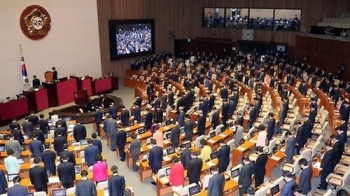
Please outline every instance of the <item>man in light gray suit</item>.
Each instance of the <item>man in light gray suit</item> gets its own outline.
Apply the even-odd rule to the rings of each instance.
[[[239,126],[239,122],[236,120],[234,125],[235,129],[235,146],[239,146],[239,143],[240,141],[243,137],[243,128],[240,124]]]
[[[10,140],[8,140],[5,144],[5,151],[9,150],[7,149],[12,149],[14,153],[13,156],[17,158],[21,158],[21,156],[22,148],[18,140],[14,140],[14,135],[12,134],[10,134]]]
[[[292,131],[287,131],[286,133],[287,143],[285,151],[286,161],[287,163],[291,163],[293,159],[294,154],[295,155],[296,146],[295,145],[296,143],[296,139],[291,132]]]
[[[118,129],[118,124],[116,120],[111,117],[111,115],[108,115],[108,120],[106,124],[106,130],[105,130],[110,137],[110,146],[112,151],[115,151],[116,149],[116,137]]]
[[[132,163],[133,171],[138,171],[138,167],[137,167],[136,163],[139,159],[140,153],[141,143],[139,139],[137,139],[137,135],[136,133],[132,133],[131,136],[132,140],[130,144],[130,152],[132,159]]]
[[[81,172],[82,180],[76,185],[75,196],[96,196],[97,194],[96,186],[95,186],[94,182],[90,181],[87,177],[88,176],[88,172],[85,170],[84,170]]]
[[[224,174],[220,173],[219,174],[216,166],[211,166],[211,168],[210,169],[213,176],[210,178],[208,186],[208,192],[207,196],[223,196],[225,183],[225,178]]]

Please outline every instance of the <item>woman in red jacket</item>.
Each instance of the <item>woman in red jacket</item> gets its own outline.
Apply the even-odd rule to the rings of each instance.
[[[184,168],[182,164],[181,164],[179,159],[175,156],[172,159],[173,166],[171,167],[170,172],[169,183],[170,183],[172,187],[172,191],[175,191],[181,193],[183,187],[184,181]]]

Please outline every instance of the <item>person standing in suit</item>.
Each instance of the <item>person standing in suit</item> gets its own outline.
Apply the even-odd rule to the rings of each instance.
[[[98,147],[99,151],[99,154],[102,154],[102,142],[101,141],[97,139],[97,134],[96,133],[92,133],[91,135],[92,139],[92,144]]]
[[[340,161],[342,157],[344,151],[344,147],[342,143],[340,141],[339,143],[338,136],[336,134],[332,134],[330,138],[331,139],[330,143],[331,142],[335,155],[334,160],[334,165],[337,165]]]
[[[121,118],[121,122],[124,127],[128,126],[129,118],[130,118],[130,114],[129,110],[126,109],[125,106],[122,106]]]
[[[61,134],[62,136],[67,138],[68,132],[67,134],[67,130],[66,128],[62,126],[62,121],[57,121],[56,123],[56,127],[54,132],[54,136],[57,137],[58,135],[58,131],[61,131]]]
[[[348,129],[347,126],[347,122],[345,122],[345,120],[341,118],[340,123],[341,121],[341,125],[335,128],[336,132],[338,136],[338,140],[342,143],[343,146],[346,146],[347,141],[347,137],[346,133]]]
[[[18,174],[20,171],[20,167],[18,162],[17,157],[13,156],[14,154],[14,153],[12,149],[9,149],[6,151],[8,156],[4,159],[4,164],[8,175],[9,174]]]
[[[284,153],[286,157],[286,162],[288,163],[292,163],[293,157],[295,155],[296,147],[296,139],[292,133],[291,131],[286,131],[286,138],[287,142],[285,143],[287,143],[286,148]]]
[[[183,188],[184,180],[184,168],[182,164],[181,164],[179,159],[175,156],[173,157],[172,158],[172,164],[173,164],[170,169],[170,171],[169,182],[172,187],[172,191],[181,192],[182,188]]]
[[[118,174],[118,167],[114,165],[111,168],[111,170],[113,174],[113,176],[108,179],[108,190],[109,196],[124,196],[125,184],[125,180],[124,176]]]
[[[181,163],[185,169],[187,169],[191,159],[191,152],[190,148],[188,148],[185,144],[181,144],[180,148],[181,150],[180,156],[181,162]]]
[[[97,192],[96,187],[94,183],[88,179],[88,172],[85,170],[84,169],[81,173],[82,178],[80,182],[76,185],[75,194],[75,196],[97,196]]]
[[[103,113],[98,106],[95,106],[95,110],[96,110],[94,114],[94,117],[93,117],[95,125],[96,125],[96,130],[98,134],[99,137],[100,135],[100,124],[102,123],[103,119]]]
[[[58,176],[64,188],[66,189],[70,188],[74,186],[75,176],[75,171],[73,163],[68,162],[68,158],[65,154],[60,157],[62,161],[63,162],[59,164],[57,168]]]
[[[222,118],[222,123],[223,123],[225,128],[227,128],[227,121],[229,118],[229,103],[228,105],[226,98],[225,100],[224,98],[223,103],[221,110]]]
[[[267,132],[268,141],[270,141],[274,135],[275,133],[275,122],[274,115],[271,111],[268,115]]]
[[[328,186],[326,179],[329,174],[333,172],[334,168],[334,160],[336,156],[335,152],[331,145],[331,143],[327,142],[326,141],[325,146],[326,151],[324,154],[321,163],[320,167],[321,171],[321,175],[320,182],[319,186],[316,188],[326,190]]]
[[[210,170],[211,170],[212,177],[209,179],[208,190],[207,196],[223,196],[225,183],[225,176],[220,171],[219,173],[216,166],[211,166]]]
[[[45,136],[43,132],[40,128],[40,125],[38,125],[34,127],[33,134],[36,134],[38,136],[38,140],[39,140],[43,143],[45,143]]]
[[[44,134],[48,134],[50,129],[48,122],[44,117],[45,117],[44,114],[41,114],[39,115],[40,119],[38,122],[39,127],[40,125],[40,131],[41,129]]]
[[[41,82],[40,81],[35,74],[33,77],[32,84],[32,85],[35,89],[39,88],[40,85],[41,87]]]
[[[173,148],[177,148],[179,146],[180,136],[181,132],[180,134],[180,127],[177,121],[176,124],[171,131],[170,135],[171,133],[170,139],[171,145]]]
[[[141,110],[140,106],[139,106],[135,104],[134,105],[134,109],[133,113],[134,121],[138,121],[136,122],[139,123],[141,122]]]
[[[0,170],[0,194],[5,194],[7,189],[8,189],[7,182],[5,175],[5,172],[2,170]]]
[[[215,130],[215,129],[220,123],[220,110],[216,110],[218,109],[215,107],[213,107],[213,112],[211,122],[212,125],[214,130]]]
[[[250,129],[253,125],[256,119],[256,118],[257,114],[256,116],[257,110],[256,112],[256,107],[254,107],[254,104],[250,104],[250,112],[249,114],[248,127],[246,128]]]
[[[153,115],[150,111],[149,108],[146,108],[147,113],[145,117],[145,125],[146,129],[151,129],[152,124],[153,120]]]
[[[186,121],[184,127],[185,136],[185,140],[188,141],[192,141],[193,139],[193,131],[195,124],[190,118],[189,116],[187,119],[187,123]]]
[[[61,157],[63,157],[64,154],[68,159],[68,162],[73,163],[71,164],[76,165],[76,162],[74,152],[68,150],[68,144],[66,143],[63,145],[64,151],[63,151],[58,155]],[[63,159],[61,159],[60,162],[63,163]]]
[[[161,124],[163,121],[163,110],[159,107],[161,106],[158,106],[155,111],[155,120],[156,122],[155,123]]]
[[[141,142],[138,138],[137,140],[137,135],[136,133],[132,133],[131,136],[132,141],[130,143],[130,148],[129,146],[130,153],[132,160],[132,167],[134,172],[138,171],[138,165],[137,167],[136,163],[139,159],[140,156]]]
[[[21,177],[19,176],[17,176],[13,178],[13,183],[14,185],[8,189],[7,194],[7,196],[19,196],[19,195],[23,196],[27,196],[29,193],[28,188],[25,186],[20,185],[21,179]],[[7,185],[6,186],[7,188]]]
[[[61,133],[62,135],[61,130],[57,130],[57,137],[55,137],[53,142],[54,146],[54,150],[56,151],[57,155],[61,155],[59,154],[64,151],[64,146],[63,148],[64,144],[68,143],[67,142],[67,138],[61,135]]]
[[[183,127],[185,123],[185,115],[184,108],[183,107],[179,107],[179,110],[178,121],[177,121],[180,127]]]
[[[44,146],[45,150],[43,151],[41,155],[41,159],[44,164],[44,167],[46,171],[49,170],[51,175],[56,175],[56,163],[55,165],[56,159],[56,154],[55,152],[50,150],[50,145],[49,143],[45,143]]]
[[[30,139],[32,136],[33,128],[32,124],[28,121],[28,117],[26,115],[25,120],[22,124],[22,128],[25,135],[27,135]]]
[[[292,191],[293,185],[294,187],[296,183],[293,177],[293,174],[289,171],[283,171],[282,176],[284,177],[284,181],[286,182],[283,186],[280,192],[280,195],[283,196],[294,196],[293,189]]]
[[[239,188],[239,195],[242,196],[246,193],[246,191],[248,188],[252,183],[252,179],[251,179],[254,172],[254,164],[250,162],[249,156],[245,155],[242,159],[243,166],[239,174],[239,178],[238,182]]]
[[[116,120],[114,119],[109,115],[108,118],[108,120],[106,124],[106,131],[107,133],[110,137],[110,145],[111,151],[115,151],[116,149],[116,139],[118,128],[118,124]]]
[[[34,157],[41,157],[42,152],[44,151],[42,142],[39,139],[38,141],[38,136],[35,134],[33,134],[33,139],[29,144],[29,149],[31,153]]]
[[[155,140],[151,140],[151,145],[153,146],[149,153],[148,159],[148,163],[151,168],[153,174],[157,174],[160,168],[161,169],[162,167],[163,153],[163,149],[161,147],[157,146],[156,147],[156,142]],[[154,182],[151,183],[154,185],[156,185],[156,183]]]
[[[191,159],[188,165],[187,170],[187,176],[189,180],[189,184],[195,183],[198,184],[200,180],[200,176],[202,169],[203,164],[203,160],[202,159],[198,157],[197,152],[192,151],[191,154]]]
[[[201,111],[199,111],[198,114],[197,124],[198,136],[204,135],[206,122],[206,118],[207,117],[203,116],[203,112]]]
[[[38,116],[35,115],[34,111],[31,111],[30,114],[29,118],[28,116],[28,121],[32,123],[33,127],[37,125],[37,123],[39,120]]]
[[[20,124],[18,123],[16,118],[14,117],[13,116],[12,121],[9,125],[9,128],[11,131],[14,130],[15,127],[20,127]]]
[[[266,164],[268,160],[268,156],[264,153],[264,151],[263,147],[257,147],[256,150],[256,154],[257,152],[258,156],[255,162],[254,174],[255,178],[255,188],[259,187],[260,185],[264,183],[264,179],[266,171]]]
[[[225,172],[226,171],[230,161],[230,146],[227,145],[223,139],[220,139],[219,142],[219,146],[220,146],[218,150],[218,169],[219,173]]]
[[[52,68],[53,77],[52,75],[53,79],[52,77],[53,81],[59,80],[58,79],[58,73],[55,67],[52,67]]]
[[[237,119],[234,124],[235,136],[235,146],[239,146],[241,144],[239,144],[240,142],[243,138],[243,128],[239,123]]]
[[[93,174],[93,178],[97,185],[99,182],[106,181],[108,178],[108,168],[107,163],[102,160],[102,156],[101,154],[97,154],[95,159],[96,159],[97,162],[93,165],[93,170],[92,168]]]
[[[305,147],[304,146],[306,142],[308,137],[307,138],[307,134],[305,128],[302,124],[302,122],[298,121],[295,125],[295,129],[297,130],[296,141],[295,146],[296,144],[296,151],[297,149],[296,153],[299,154],[300,154],[301,149]]]
[[[10,140],[8,140],[5,144],[5,151],[9,150],[10,148],[13,152],[13,156],[17,158],[20,158],[21,157],[22,149],[21,145],[20,145],[19,141],[15,140],[14,139],[14,135],[10,134]]]
[[[120,160],[123,161],[125,160],[125,145],[127,141],[127,134],[125,130],[121,129],[117,132],[116,137],[116,144],[118,147],[119,154],[120,156]]]
[[[88,167],[89,167],[95,164],[96,162],[96,155],[100,154],[99,153],[99,150],[97,146],[93,145],[92,144],[92,139],[89,138],[87,141],[88,141],[88,145],[85,149],[84,152],[85,162],[87,163]]]
[[[117,117],[117,112],[118,108],[115,106],[113,102],[110,102],[109,105],[109,114],[113,117],[111,118],[116,119]]]
[[[78,141],[86,139],[86,132],[87,134],[86,127],[83,125],[79,123],[81,122],[77,121],[76,120],[76,125],[73,129],[73,135],[76,142],[80,142]]]
[[[307,161],[305,158],[301,158],[298,163],[299,167],[303,170],[302,171],[299,178],[300,179],[299,183],[301,190],[301,191],[303,195],[307,195],[311,190],[311,180],[313,171],[312,170],[309,166]]]
[[[47,185],[49,181],[47,174],[47,173],[44,167],[39,166],[40,160],[40,158],[36,157],[34,159],[34,167],[30,168],[29,171],[29,176],[31,184],[34,186],[36,192],[43,191],[47,192],[48,194]],[[74,172],[74,167],[73,169],[73,174]]]
[[[16,140],[21,144],[19,145],[23,145],[24,139],[22,132],[23,131],[21,131],[19,126],[15,126],[13,130],[12,129],[11,133],[14,137],[14,140]]]

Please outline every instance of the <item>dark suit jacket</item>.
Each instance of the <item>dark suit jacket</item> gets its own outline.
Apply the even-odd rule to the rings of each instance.
[[[171,135],[170,139],[172,147],[176,147],[175,148],[179,146],[180,134],[180,128],[178,124],[177,126],[173,127],[173,129],[171,131]]]
[[[125,180],[124,176],[116,175],[114,175],[108,179],[108,186],[109,196],[124,196],[125,184]]]
[[[335,153],[334,162],[333,160],[334,164],[334,165],[338,164],[340,161],[344,151],[344,147],[342,143],[338,141],[337,142],[333,144],[333,149]]]
[[[30,115],[28,119],[28,121],[32,123],[33,126],[35,126],[39,120],[38,116],[34,115]]]
[[[60,164],[59,164],[57,168],[58,176],[59,178],[62,183],[74,183],[75,179],[75,172],[74,165],[72,163],[68,162],[64,162]]]
[[[214,112],[214,113],[212,117],[211,124],[212,124],[214,129],[220,124],[220,118],[219,120],[220,116],[219,111],[218,111]]]
[[[256,107],[254,107],[250,110],[249,117],[249,121],[254,122],[255,122],[257,114],[256,116]]]
[[[230,146],[226,145],[225,145],[221,147],[218,152],[218,166],[219,172],[223,172],[226,171],[227,168],[229,164],[230,160]]]
[[[295,149],[296,139],[294,136],[292,137],[287,141],[287,145],[285,151],[285,152],[287,159],[290,158],[288,159],[292,159],[292,158],[295,154]]]
[[[203,164],[203,160],[200,158],[193,158],[190,162],[187,168],[187,177],[188,177],[190,181],[198,181],[200,180],[200,176]]]
[[[174,92],[170,92],[168,95],[168,101],[169,105],[174,105]]]
[[[220,173],[216,173],[218,174],[215,174],[210,178],[208,186],[208,191],[207,196],[223,196],[225,183],[225,178],[224,174]]]
[[[79,124],[75,126],[73,130],[73,134],[74,138],[76,141],[77,142],[86,138],[86,127],[83,125]]]
[[[222,108],[221,112],[224,119],[227,120],[229,116],[229,104],[225,103],[227,104],[223,104],[222,107]]]
[[[150,151],[148,159],[148,161],[153,173],[157,173],[159,169],[163,168],[162,167],[163,154],[163,150],[162,148],[158,146],[154,146]]]
[[[117,132],[116,139],[116,145],[123,147],[125,146],[127,139],[127,133],[124,131],[121,130]]]
[[[24,132],[28,137],[32,137],[33,127],[31,123],[26,121],[22,123],[22,128]]]
[[[27,196],[29,192],[28,193],[28,188],[24,186],[17,184],[19,185],[14,185],[14,186],[8,189],[7,196]]]
[[[185,113],[184,112],[180,112],[178,116],[178,123],[180,127],[183,127],[185,124],[184,120],[185,118]]]
[[[338,138],[339,142],[343,144],[343,146],[345,146],[347,141],[347,138],[346,131],[343,131],[342,133],[338,135]],[[347,124],[345,123],[344,123],[345,125]],[[348,128],[344,129],[347,130],[347,129]]]
[[[64,150],[63,145],[68,142],[67,141],[66,137],[62,136],[57,136],[59,137],[54,138],[53,145],[54,143],[54,149],[58,155]]]
[[[54,71],[53,72],[53,78],[51,79],[55,80],[58,80],[58,74],[56,70]]]
[[[150,129],[152,125],[153,116],[151,112],[148,112],[145,117],[145,127],[148,129]]]
[[[310,167],[303,169],[300,175],[300,176],[299,180],[300,178],[299,184],[302,190],[303,195],[307,195],[308,193],[309,191],[310,193],[311,187],[311,179],[313,171],[312,170]]]
[[[314,124],[315,122],[315,120],[317,113],[315,109],[311,111],[310,112],[309,117],[308,117],[310,120],[311,124]]]
[[[102,116],[103,116],[103,112],[101,110],[97,110],[94,114],[94,119],[95,123],[99,124],[103,121]]]
[[[84,151],[85,162],[90,166],[94,165],[96,162],[95,158],[98,153],[99,155],[99,150],[97,146],[91,145],[90,145],[86,147]]]
[[[114,106],[110,106],[109,109],[109,114],[114,118],[118,117],[117,116],[117,107],[113,105]]]
[[[61,126],[62,127],[57,127],[54,132],[54,137],[57,137],[58,136],[57,131],[60,130],[61,130],[62,135],[61,133],[61,135],[65,137],[67,137],[67,131],[65,127]]]
[[[268,120],[267,133],[269,142],[271,140],[274,134],[275,128],[275,119],[273,118],[270,120]]]
[[[44,167],[38,166],[34,166],[33,168],[29,169],[29,174],[30,180],[32,185],[34,185],[35,189],[44,188],[42,189],[47,189],[47,183],[49,182],[48,178],[47,173]]]
[[[33,79],[32,84],[34,88],[38,88],[41,84],[40,85],[40,81],[37,77],[36,79]]]
[[[130,114],[128,110],[123,110],[121,113],[121,123],[125,126],[127,126],[128,120],[129,122]]]
[[[64,151],[60,153],[60,158],[62,158],[63,155],[66,155],[68,158],[68,162],[73,163],[71,164],[76,165],[76,162],[75,157],[73,152],[66,150],[64,150]],[[62,159],[59,161],[62,163],[63,163]]]
[[[193,133],[194,123],[192,120],[190,120],[186,122],[184,127],[185,135],[185,139],[187,140],[192,141],[193,137]]]
[[[93,182],[89,180],[82,180],[76,185],[75,196],[96,196],[97,194],[96,186],[95,186],[94,182]]]
[[[0,170],[0,194],[2,194],[6,193],[6,189],[8,188],[7,183],[7,179],[5,178],[5,174],[3,170]]]
[[[156,114],[156,123],[162,123],[163,119],[163,113],[162,109],[158,109],[160,110],[157,110],[155,116]]]
[[[259,155],[255,162],[254,174],[256,177],[260,177],[265,176],[266,168],[265,169],[266,165],[266,164],[268,160],[268,154],[267,156],[264,152],[263,154]]]
[[[191,160],[191,150],[186,148],[187,149],[184,149],[181,153],[181,162],[184,168],[187,168]]]
[[[10,132],[14,135],[14,139],[18,141],[19,141],[20,145],[23,145],[24,139],[23,135],[20,129],[15,129]]]
[[[198,118],[197,123],[198,136],[203,135],[204,135],[205,130],[206,118],[203,116],[202,116]]]
[[[251,178],[254,172],[254,165],[253,163],[249,163],[249,164],[243,166],[239,174],[239,177],[238,184],[244,186],[242,187],[247,187],[251,185],[252,183],[252,182]]]
[[[47,120],[39,120],[38,123],[40,126],[40,130],[44,131],[43,132],[43,133],[47,134],[49,129],[49,125]]]
[[[42,130],[38,129],[35,129],[33,132],[33,134],[37,134],[38,138],[38,140],[39,140],[43,143],[45,143],[45,136]]]
[[[96,139],[94,139],[92,143],[94,145],[98,147],[100,155],[102,152],[102,144],[100,140]]]
[[[141,110],[139,106],[135,106],[133,114],[134,118],[134,120],[136,120],[138,122],[142,121],[141,120]]]
[[[322,168],[322,174],[323,172],[327,174],[328,173],[329,173],[333,172],[334,168],[334,163],[335,153],[334,149],[331,149],[329,150],[325,153],[321,162],[320,168]]]
[[[41,155],[41,159],[44,164],[45,170],[56,170],[56,164],[55,166],[56,157],[56,153],[53,151],[44,151]]]
[[[288,181],[285,185],[284,184],[280,192],[280,195],[283,196],[294,196],[294,194],[292,190],[292,187],[296,184],[294,180],[290,180],[292,181]]]
[[[43,145],[41,141],[39,140],[34,140],[29,143],[29,147],[30,151],[34,157],[40,157],[44,149],[43,150]]]
[[[10,130],[14,130],[14,127],[16,127],[20,128],[20,124],[16,122],[11,122],[9,125]]]

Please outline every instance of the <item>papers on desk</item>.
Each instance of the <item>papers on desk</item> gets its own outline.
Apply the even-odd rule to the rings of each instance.
[[[58,177],[50,177],[49,179],[49,183],[59,183],[60,181]]]
[[[171,159],[167,156],[166,156],[162,158],[164,159],[162,160],[166,161],[170,161]]]
[[[313,167],[320,169],[320,162],[315,162],[317,163],[313,164]]]
[[[285,152],[285,148],[281,148],[280,151]]]
[[[222,133],[218,136],[225,138],[226,136],[226,135]]]
[[[127,127],[126,126],[125,131],[129,131],[130,129],[131,128]]]
[[[141,123],[140,125],[141,127],[144,126],[144,123]]]
[[[208,141],[208,142],[213,143],[215,143],[215,140],[211,139],[209,140]]]
[[[75,145],[74,150],[80,150],[80,146],[76,146]]]
[[[152,149],[152,145],[148,145],[146,146],[150,149]]]
[[[249,141],[255,143],[258,141],[254,139],[250,139]]]
[[[215,166],[215,164],[210,161],[206,163],[211,167],[211,166]]]
[[[137,135],[137,139],[140,139],[142,137],[139,135]]]
[[[160,178],[160,179],[163,183],[164,184],[170,183],[169,182],[169,178],[167,176],[165,177]]]
[[[163,140],[164,145],[165,144],[169,144],[170,143],[169,140]]]
[[[109,196],[109,190],[107,189],[105,189],[103,194],[105,195],[103,196]]]
[[[246,149],[240,146],[236,148],[241,151],[245,151]]]
[[[274,156],[270,157],[275,160],[279,160],[281,158]]]

